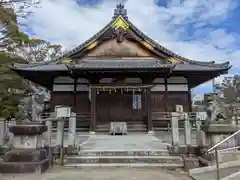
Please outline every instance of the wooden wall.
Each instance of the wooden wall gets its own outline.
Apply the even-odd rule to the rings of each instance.
[[[142,108],[138,110],[137,108],[133,110],[132,99],[132,93],[126,93],[121,94],[120,92],[112,92],[110,95],[109,92],[100,92],[97,96],[96,104],[97,102],[97,119],[104,121],[105,119],[118,120],[144,120],[144,116],[146,116],[145,98],[143,93],[141,96]],[[75,102],[76,106],[76,113],[90,113],[90,107],[89,92],[77,92],[76,95],[76,103],[74,97],[75,97],[73,92],[52,92],[51,97],[50,106],[52,111],[56,105],[67,105],[73,107]],[[188,112],[190,111],[189,106],[188,96],[188,92],[168,92],[167,111],[170,112],[175,111],[175,106],[178,104],[184,106],[184,111]],[[164,92],[152,92],[151,96],[152,98],[152,112],[166,112],[165,105],[164,96]]]

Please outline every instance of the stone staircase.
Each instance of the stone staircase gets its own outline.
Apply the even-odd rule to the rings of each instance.
[[[74,156],[70,156],[66,157],[65,167],[70,167],[159,167],[172,169],[181,168],[183,167],[182,157],[178,156],[170,156],[167,148],[168,144],[164,143],[156,137],[152,135],[148,135],[145,133],[141,133],[139,134],[134,134],[122,136],[98,135],[94,135],[89,137],[89,139],[80,145],[78,155]]]
[[[182,159],[178,156],[169,156],[168,151],[166,150],[148,150],[150,151],[144,150],[101,150],[80,150],[78,156],[69,156],[66,158],[66,162],[65,166],[70,167],[161,167],[170,169],[181,168],[183,167]]]

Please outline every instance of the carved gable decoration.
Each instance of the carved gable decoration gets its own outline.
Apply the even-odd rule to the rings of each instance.
[[[152,50],[151,45],[144,41],[136,35],[131,31],[130,26],[127,21],[126,11],[122,5],[119,5],[114,14],[114,19],[109,27],[108,31],[103,34],[102,37],[100,37],[94,41],[90,42],[87,47],[88,51],[85,57],[101,57],[108,58],[119,57],[117,58],[132,57],[130,58],[136,57],[155,58],[156,54],[151,51]]]
[[[126,40],[121,39],[124,38],[120,36],[115,38],[104,42],[89,52],[86,56],[91,57],[110,57],[108,58],[117,57],[139,57],[154,58],[155,56],[154,54],[147,49],[142,47],[136,42],[132,42],[128,40],[124,39]],[[118,42],[121,41],[121,43]]]
[[[81,58],[98,59],[115,59],[113,58],[122,59],[155,59],[165,59],[167,63],[173,63],[180,62],[179,60],[167,54],[159,49],[158,45],[145,35],[139,30],[129,21],[127,16],[127,12],[123,4],[119,4],[115,10],[114,15],[111,22],[100,31],[83,44],[73,50],[69,55],[72,59],[76,59],[80,60]]]

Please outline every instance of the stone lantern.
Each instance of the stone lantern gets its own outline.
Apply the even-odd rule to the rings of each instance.
[[[3,160],[0,163],[0,173],[22,173],[39,172],[43,172],[47,170],[49,166],[49,161],[47,152],[44,148],[44,144],[43,133],[48,129],[45,125],[39,122],[28,122],[24,124],[15,125],[9,126],[9,131],[14,134],[13,139],[12,150],[8,152],[3,156]]]

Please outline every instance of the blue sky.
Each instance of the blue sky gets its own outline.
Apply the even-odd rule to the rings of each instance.
[[[238,23],[240,16],[240,2],[237,0],[140,0],[124,0],[125,6],[128,11],[129,19],[140,29],[149,36],[165,47],[187,58],[202,61],[211,61],[222,62],[229,61],[234,66],[229,73],[231,75],[240,73],[240,27]],[[21,29],[33,37],[40,38],[50,42],[62,45],[67,49],[74,48],[90,37],[104,26],[111,20],[115,6],[122,1],[116,0],[42,0],[40,8],[31,8],[34,14],[27,19],[23,20],[28,26]],[[199,86],[194,93],[202,93],[212,91],[211,82]],[[225,76],[221,76],[215,80],[218,82]]]

